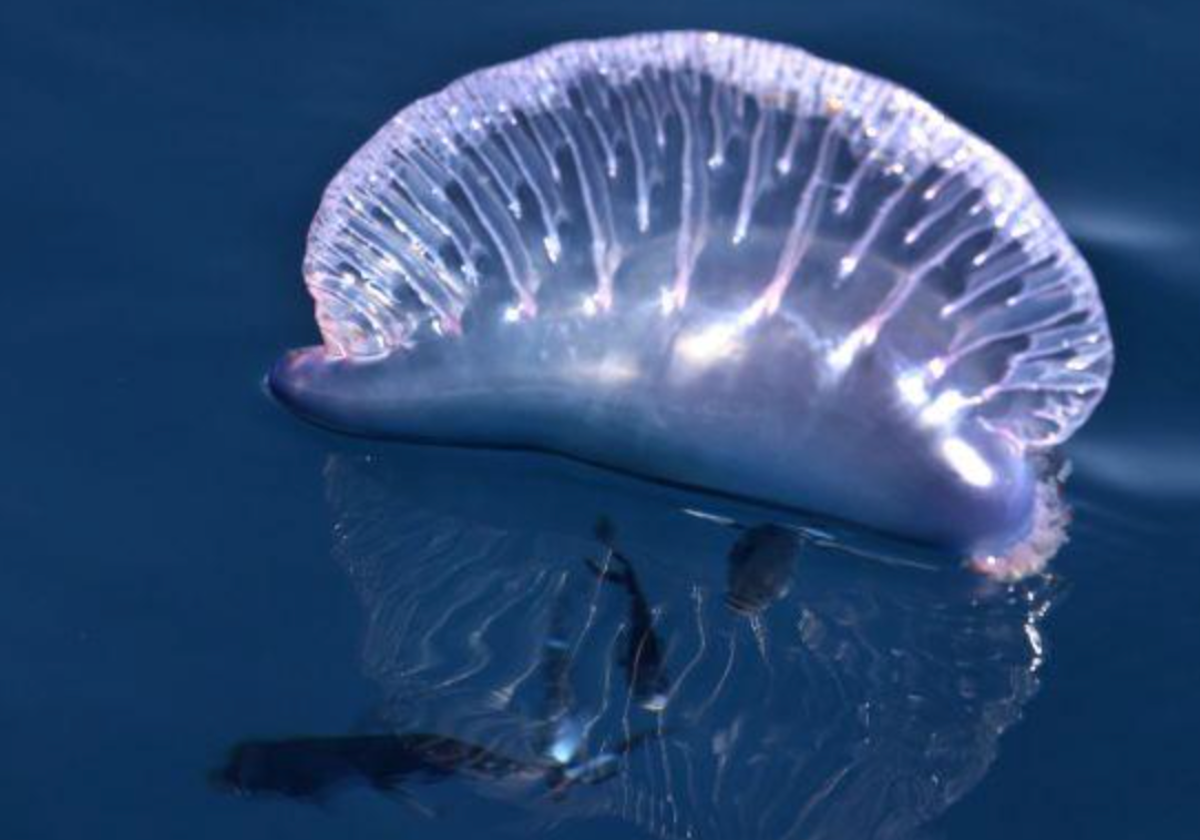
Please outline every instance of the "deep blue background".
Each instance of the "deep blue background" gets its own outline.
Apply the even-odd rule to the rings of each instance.
[[[316,339],[299,272],[305,230],[323,186],[350,153],[399,107],[470,70],[571,38],[675,27],[717,28],[781,40],[904,82],[1007,152],[1030,175],[1092,263],[1110,312],[1119,363],[1108,400],[1068,450],[1076,462],[1074,539],[1057,562],[1072,588],[1047,628],[1053,652],[1042,691],[1006,738],[990,775],[935,827],[948,838],[1188,838],[1200,836],[1200,410],[1200,108],[1200,8],[1193,3],[843,0],[839,3],[612,0],[601,2],[262,2],[255,0],[91,3],[41,0],[0,7],[0,652],[0,835],[13,838],[390,837],[403,830],[388,804],[365,799],[330,813],[297,805],[260,808],[207,790],[202,775],[229,742],[255,732],[322,730],[360,714],[371,690],[358,672],[359,608],[329,553],[330,533],[320,471],[332,437],[295,421],[262,396],[259,378],[278,351]]]

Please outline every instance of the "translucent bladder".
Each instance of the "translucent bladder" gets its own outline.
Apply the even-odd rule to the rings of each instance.
[[[830,514],[976,556],[1001,575],[1037,568],[1028,550],[1017,567],[1006,563],[1023,546],[1057,544],[1043,532],[1058,520],[1039,484],[1038,456],[1067,438],[1089,415],[1105,391],[1113,356],[1106,319],[1091,272],[1024,177],[1003,155],[900,86],[793,48],[729,35],[682,32],[568,44],[476,73],[403,110],[360,150],[330,184],[312,227],[304,268],[324,344],[285,355],[270,375],[280,399],[316,422],[359,434],[547,449],[643,475]]]

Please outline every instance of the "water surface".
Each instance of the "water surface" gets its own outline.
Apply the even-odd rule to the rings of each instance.
[[[116,7],[53,0],[0,10],[7,364],[1,366],[0,595],[0,733],[0,827],[6,837],[328,837],[625,836],[863,836],[1005,837],[1180,838],[1196,836],[1200,697],[1200,364],[1200,182],[1193,151],[1200,83],[1196,12],[1181,3],[840,3],[457,3],[126,3]],[[1109,310],[1118,363],[1109,398],[1068,449],[1075,522],[1052,577],[1008,592],[941,568],[899,566],[824,546],[812,522],[647,485],[542,457],[379,447],[305,427],[264,398],[259,380],[278,351],[316,339],[299,273],[304,231],[323,185],[358,144],[401,105],[474,68],[570,38],[676,26],[713,27],[786,41],[904,82],[1010,154],[1035,182],[1093,265]],[[414,786],[412,798],[353,788],[325,802],[229,797],[206,778],[236,742],[304,737],[342,738],[396,731],[438,733],[503,752],[515,769]],[[641,707],[621,658],[636,617],[632,597],[587,569],[615,549],[630,560],[652,611],[666,686],[679,686],[662,714]],[[620,753],[619,772],[559,792],[540,754],[559,708],[590,724],[587,754]],[[778,519],[800,537],[796,555],[737,590],[737,543],[747,530]],[[578,649],[567,679],[552,679],[555,632]],[[730,587],[759,605],[756,615],[729,609]],[[614,525],[608,543],[594,535],[600,516]]]

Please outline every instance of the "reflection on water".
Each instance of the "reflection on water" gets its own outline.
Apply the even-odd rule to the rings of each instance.
[[[488,779],[500,779],[535,770],[485,749],[447,736],[419,733],[309,737],[245,741],[232,748],[226,763],[209,776],[216,788],[238,794],[272,794],[322,803],[340,789],[360,783],[417,808],[421,813],[433,814],[404,788],[409,782],[460,775]]]
[[[361,599],[366,624],[361,663],[381,692],[377,734],[243,743],[215,778],[237,789],[320,799],[346,782],[364,783],[432,815],[429,786],[409,786],[411,780],[468,779],[474,792],[518,805],[524,830],[550,829],[584,817],[613,816],[662,837],[903,837],[941,813],[981,779],[996,755],[998,737],[1017,720],[1037,686],[1044,654],[1039,625],[1059,587],[1046,578],[1004,588],[955,569],[923,564],[887,564],[862,558],[872,547],[831,540],[796,521],[773,522],[766,512],[705,499],[706,510],[662,488],[607,488],[583,474],[509,456],[396,449],[383,456],[332,456],[325,475],[335,522],[334,552]]]

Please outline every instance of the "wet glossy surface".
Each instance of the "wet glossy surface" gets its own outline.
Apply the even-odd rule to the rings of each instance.
[[[1114,358],[1107,323],[1093,275],[1025,177],[998,151],[904,87],[792,46],[725,33],[688,31],[570,42],[473,73],[398,111],[339,171],[325,191],[308,237],[303,269],[323,344],[286,354],[268,374],[271,390],[300,415],[335,429],[376,437],[542,449],[656,479],[839,517],[988,561],[998,574],[1010,578],[1044,567],[1049,504],[1036,491],[1036,450],[1063,443],[1087,419],[1105,391]]]
[[[18,117],[6,121],[3,210],[8,318],[0,370],[0,828],[7,837],[507,837],[539,825],[549,837],[634,836],[670,816],[712,836],[794,824],[801,808],[840,768],[859,767],[866,785],[888,778],[898,764],[932,786],[902,788],[924,796],[925,834],[943,838],[1193,837],[1198,824],[1200,198],[1190,139],[1198,128],[1194,13],[1121,4],[853,4],[840,9],[705,4],[688,9],[527,3],[519,10],[363,3],[356,12],[305,5],[49,5],[0,11],[0,98]],[[695,506],[753,527],[774,517],[513,453],[473,462],[473,455],[409,450],[370,465],[363,446],[305,426],[267,401],[259,379],[280,350],[315,341],[310,309],[297,288],[304,229],[318,192],[356,144],[400,103],[478,66],[578,35],[696,24],[784,39],[904,81],[1004,149],[1033,177],[1102,282],[1121,356],[1109,397],[1069,450],[1073,537],[1053,566],[1060,581],[1034,595],[1041,654],[1025,630],[1032,603],[1001,592],[997,601],[969,587],[970,578],[876,564],[814,545],[767,551],[761,564],[736,547],[745,531],[680,512]],[[623,751],[622,716],[601,718],[587,739],[589,764],[547,726],[555,659],[544,657],[554,598],[527,587],[526,628],[497,619],[493,667],[535,666],[508,706],[472,705],[513,678],[486,667],[465,680],[460,706],[422,702],[399,675],[422,662],[422,648],[384,631],[389,610],[404,610],[372,561],[394,576],[414,571],[385,559],[430,557],[431,546],[466,564],[497,560],[461,583],[423,578],[435,593],[406,629],[427,637],[442,603],[462,635],[431,635],[435,666],[407,679],[436,682],[475,661],[470,633],[487,606],[467,596],[472,579],[530,581],[551,568],[599,598],[593,648],[569,681],[577,701],[560,706],[596,710],[602,696],[633,696],[630,737],[658,715],[639,706],[667,684],[682,686],[661,715],[666,724],[696,715],[715,696],[691,742],[682,726]],[[312,782],[337,788],[322,808],[290,797],[241,798],[209,783],[236,743],[285,744],[286,771],[265,783]],[[659,639],[660,676],[625,666],[627,634],[641,620],[628,586],[598,580],[583,561],[612,545],[630,561]],[[770,783],[747,785],[748,814],[715,792],[717,734],[742,719],[740,749],[728,754],[747,780],[762,752]],[[403,785],[412,795],[370,789],[389,767],[455,768],[444,784]],[[856,787],[834,786],[802,825],[836,826]],[[675,810],[622,811],[622,791],[676,789]],[[947,734],[944,751],[919,748],[886,726]],[[987,650],[954,647],[946,627],[975,627]],[[696,783],[685,796],[678,769],[689,744]],[[865,719],[838,711],[876,702],[889,715]],[[538,746],[562,741],[556,777]],[[925,695],[924,715],[905,718],[909,694]],[[699,627],[712,643],[691,673]],[[865,731],[891,752],[855,748]],[[597,517],[606,515],[615,535],[596,539]],[[735,649],[729,680],[712,691]]]

